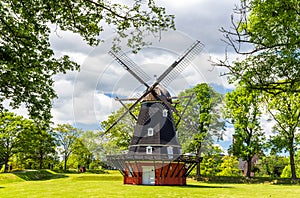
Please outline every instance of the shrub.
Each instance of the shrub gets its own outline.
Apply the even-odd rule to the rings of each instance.
[[[282,178],[290,178],[292,177],[291,170],[291,166],[289,165],[287,165],[283,170],[280,176]],[[296,165],[296,175],[298,179],[300,176],[300,172],[299,167],[298,169]]]
[[[223,162],[220,166],[221,172],[217,173],[217,176],[241,176],[241,170],[239,168],[239,163],[236,157],[226,156],[223,157]]]
[[[0,173],[4,173],[5,171],[5,164],[3,164],[0,170]]]

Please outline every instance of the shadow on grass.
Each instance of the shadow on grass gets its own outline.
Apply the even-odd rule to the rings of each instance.
[[[134,186],[146,187],[144,186],[153,187],[153,186],[160,187],[168,187],[175,188],[190,189],[194,188],[205,189],[205,188],[210,189],[208,188],[215,189],[230,188],[234,188],[236,187],[228,186],[215,186],[199,184],[188,184],[184,186],[174,185],[131,185]]]
[[[121,176],[116,176],[112,175],[114,176],[106,175],[90,175],[84,174],[86,175],[79,176],[75,178],[73,178],[73,180],[84,181],[122,181],[123,179],[123,177]]]
[[[69,177],[63,174],[58,174],[54,172],[47,170],[24,170],[20,171],[15,171],[11,173],[22,179],[26,181],[43,180],[47,180],[63,178]]]
[[[181,186],[181,188],[217,188],[215,189],[224,188],[233,188],[235,187],[227,186],[215,186],[201,185],[187,185],[185,186]]]

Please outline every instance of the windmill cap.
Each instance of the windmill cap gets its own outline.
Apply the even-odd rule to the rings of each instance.
[[[171,98],[170,100],[171,96],[170,93],[162,86],[161,85],[157,85],[153,90],[156,94],[162,97],[170,102]],[[158,99],[151,93],[150,93],[144,97],[142,101],[157,101]]]

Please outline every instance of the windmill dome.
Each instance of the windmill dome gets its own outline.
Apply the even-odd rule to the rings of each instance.
[[[162,86],[161,85],[157,85],[153,90],[157,95],[162,97],[166,100],[170,102],[171,102],[171,96],[167,89],[166,89]],[[142,101],[157,101],[158,99],[151,93],[150,93],[144,97]]]

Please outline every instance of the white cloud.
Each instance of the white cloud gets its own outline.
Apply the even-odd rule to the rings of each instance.
[[[269,135],[272,135],[272,129],[275,124],[275,121],[271,119],[268,118],[270,117],[266,114],[263,114],[261,120],[260,118],[260,123],[263,130],[267,139],[271,136]]]
[[[231,125],[231,127],[226,127],[226,129],[224,133],[223,140],[224,141],[232,141],[232,138],[234,133],[234,129]]]

